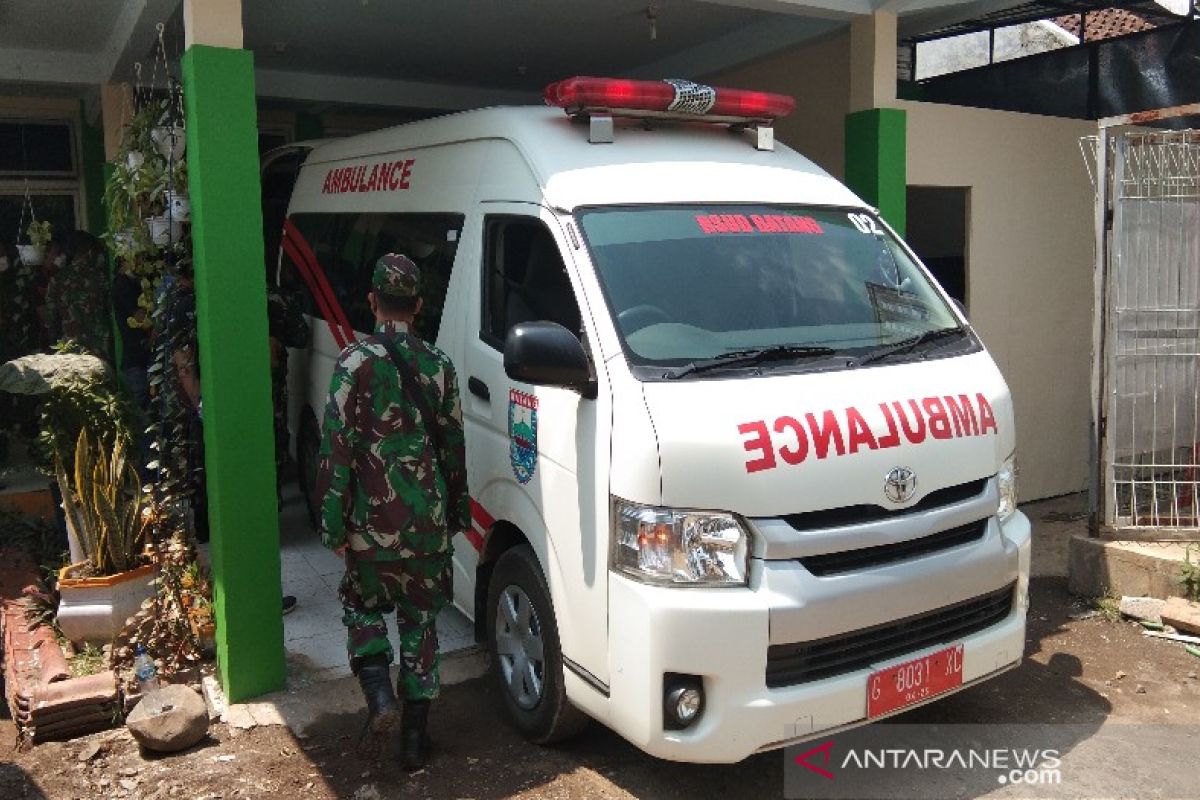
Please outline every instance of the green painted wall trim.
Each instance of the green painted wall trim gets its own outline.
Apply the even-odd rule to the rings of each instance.
[[[865,200],[878,208],[886,221],[902,236],[906,228],[906,111],[898,109],[871,109],[848,114],[845,120],[845,173],[847,185]]]
[[[278,528],[271,401],[253,59],[249,51],[196,45],[188,49],[182,60],[187,131],[187,151],[195,265],[205,449],[214,585],[218,665],[224,689],[231,703],[283,687],[285,679]]]
[[[320,117],[315,114],[304,112],[298,112],[295,119],[294,132],[296,141],[303,141],[311,139],[321,139],[324,135],[324,125]]]
[[[99,235],[107,229],[107,215],[103,205],[103,191],[108,172],[105,168],[103,129],[101,125],[95,126],[87,124],[83,101],[80,101],[81,121],[80,134],[83,192],[87,206],[86,230],[95,235]]]

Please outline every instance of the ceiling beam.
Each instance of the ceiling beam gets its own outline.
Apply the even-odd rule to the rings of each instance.
[[[966,20],[984,16],[998,11],[1002,11],[1023,4],[1022,0],[974,0],[970,2],[960,2],[950,6],[942,6],[931,8],[916,8],[910,13],[901,13],[898,24],[898,35],[901,40],[921,33],[937,29]]]
[[[794,17],[782,20],[763,20],[731,32],[709,42],[696,46],[626,72],[629,77],[650,79],[677,78],[691,79],[723,71],[819,37],[845,25],[843,21]]]
[[[381,107],[456,110],[499,105],[522,105],[541,102],[541,94],[535,91],[526,92],[457,85],[418,82],[380,78],[358,77],[296,72],[260,68],[255,70],[256,92],[258,97]]]
[[[62,84],[80,85],[97,83],[97,76],[101,69],[101,60],[97,54],[65,51],[40,50],[17,48],[0,48],[0,74],[9,79],[14,79],[20,83]]]
[[[179,11],[183,0],[136,0],[125,6],[113,29],[113,33],[104,54],[106,68],[102,82],[133,82],[136,78],[134,64],[143,63],[143,78],[148,81],[153,73],[153,62],[158,36],[157,25],[169,24]]]
[[[870,0],[701,0],[707,3],[811,18],[847,20],[853,17],[872,13],[875,4]]]

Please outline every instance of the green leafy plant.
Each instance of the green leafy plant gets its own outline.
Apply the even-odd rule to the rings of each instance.
[[[1185,548],[1184,561],[1181,567],[1179,582],[1183,589],[1184,596],[1190,600],[1200,602],[1200,563],[1193,562],[1191,558],[1194,545],[1190,544]]]
[[[126,443],[118,438],[108,452],[83,430],[79,436],[75,451],[73,491],[63,491],[63,505],[76,530],[93,575],[113,575],[138,566],[147,536],[149,521],[146,503],[135,468],[126,460]],[[60,486],[68,485],[63,467],[61,463],[57,464]]]
[[[73,677],[83,677],[99,673],[106,668],[106,659],[102,651],[89,642],[85,644],[83,650],[79,652],[68,660],[68,665]]]
[[[128,448],[132,440],[132,431],[137,424],[137,411],[120,393],[110,375],[105,374],[88,377],[73,377],[57,382],[44,397],[40,412],[40,428],[37,457],[43,469],[52,473],[56,471],[55,462],[72,466],[75,461],[75,448],[82,432],[86,431],[102,446],[110,448],[119,440]]]
[[[47,220],[40,221],[34,220],[29,225],[26,232],[32,245],[43,249],[50,243],[53,234],[52,229],[52,224]]]

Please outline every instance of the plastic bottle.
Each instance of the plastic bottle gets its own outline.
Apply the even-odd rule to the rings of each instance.
[[[141,693],[145,694],[158,688],[159,684],[155,663],[142,644],[138,644],[135,649],[134,672]]]

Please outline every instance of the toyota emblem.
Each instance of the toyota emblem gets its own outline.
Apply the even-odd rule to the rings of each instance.
[[[910,468],[898,466],[889,471],[885,479],[884,492],[888,500],[896,504],[901,504],[906,502],[914,496],[917,486],[917,480],[914,473]]]

